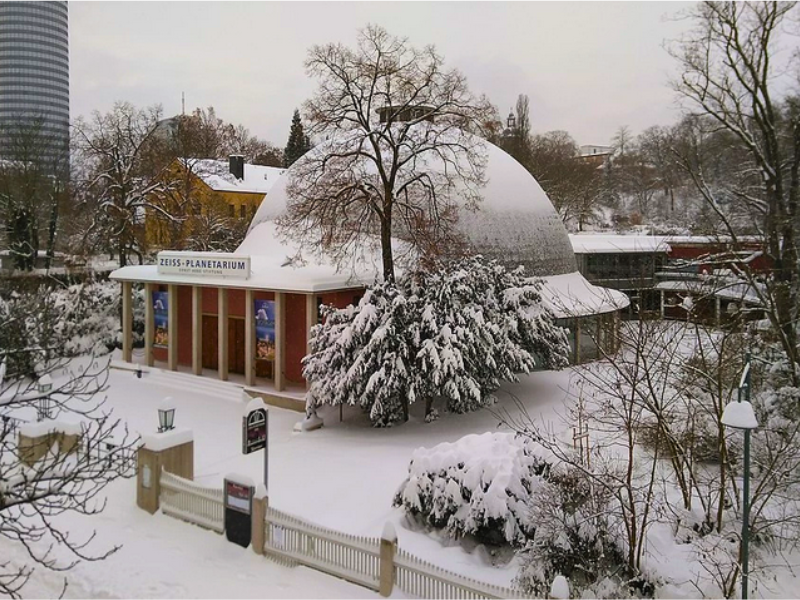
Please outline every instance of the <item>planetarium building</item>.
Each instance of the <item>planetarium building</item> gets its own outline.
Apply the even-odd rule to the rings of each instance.
[[[254,217],[245,240],[234,254],[160,252],[157,265],[127,266],[112,273],[111,277],[123,284],[123,353],[125,361],[132,362],[132,285],[145,285],[145,348],[142,362],[175,370],[181,367],[227,380],[232,372],[241,374],[253,391],[268,389],[277,397],[296,388],[298,399],[304,383],[300,361],[307,352],[310,327],[317,322],[321,303],[343,307],[360,299],[365,286],[375,281],[381,271],[380,253],[364,253],[345,267],[304,251],[277,234],[276,220],[288,207],[287,185],[294,171],[290,168],[273,186]],[[569,237],[555,209],[535,179],[510,156],[497,147],[487,143],[487,180],[478,210],[461,212],[457,226],[473,251],[513,268],[523,265],[529,275],[541,282],[542,297],[562,325],[569,328],[573,362],[583,362],[616,351],[618,313],[628,305],[628,298],[620,292],[591,285],[578,271]],[[325,152],[324,144],[310,152]]]

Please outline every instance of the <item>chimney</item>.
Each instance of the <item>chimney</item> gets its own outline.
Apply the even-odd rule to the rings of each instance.
[[[229,170],[231,174],[239,180],[244,180],[244,156],[240,155],[229,155]]]

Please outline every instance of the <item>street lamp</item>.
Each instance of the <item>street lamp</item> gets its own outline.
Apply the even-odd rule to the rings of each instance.
[[[50,396],[53,386],[52,379],[49,374],[44,374],[37,380],[37,391],[42,395],[39,397],[38,408],[38,421],[50,418]]]
[[[744,430],[743,501],[742,546],[741,568],[742,574],[742,599],[746,600],[748,596],[749,558],[749,514],[750,510],[749,499],[750,469],[750,443],[751,431],[759,426],[750,399],[750,373],[751,367],[750,356],[748,352],[739,385],[737,402],[729,402],[723,413],[721,423],[728,427]],[[745,396],[744,402],[741,397],[743,389]]]
[[[173,399],[170,397],[165,397],[161,402],[158,408],[159,427],[158,432],[161,433],[168,431],[174,428],[174,416],[176,408]]]

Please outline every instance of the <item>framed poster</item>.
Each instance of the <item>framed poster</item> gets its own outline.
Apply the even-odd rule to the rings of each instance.
[[[168,292],[162,291],[153,291],[151,302],[152,300],[154,311],[154,323],[155,327],[154,338],[154,347],[167,347],[169,343],[168,334]]]
[[[275,303],[271,300],[254,300],[255,317],[256,325],[256,359],[273,361],[275,357]]]

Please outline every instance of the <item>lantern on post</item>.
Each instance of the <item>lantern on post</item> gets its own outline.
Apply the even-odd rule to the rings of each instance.
[[[751,432],[759,426],[750,399],[750,376],[751,360],[748,352],[738,388],[738,397],[736,402],[730,402],[724,410],[721,420],[722,424],[727,427],[744,430],[743,485],[743,510],[741,563],[742,581],[742,599],[746,600],[748,596],[749,562],[749,523],[750,501],[749,497],[750,477],[750,444]],[[743,392],[745,397],[742,401]]]
[[[51,404],[50,393],[52,392],[53,384],[52,379],[49,374],[46,373],[38,379],[36,387],[40,395],[38,399],[37,416],[37,420],[41,421],[45,419],[49,419],[51,415]]]
[[[158,432],[161,433],[168,431],[174,428],[174,417],[176,408],[173,399],[170,397],[165,397],[161,402],[158,408],[158,413],[159,425]]]

